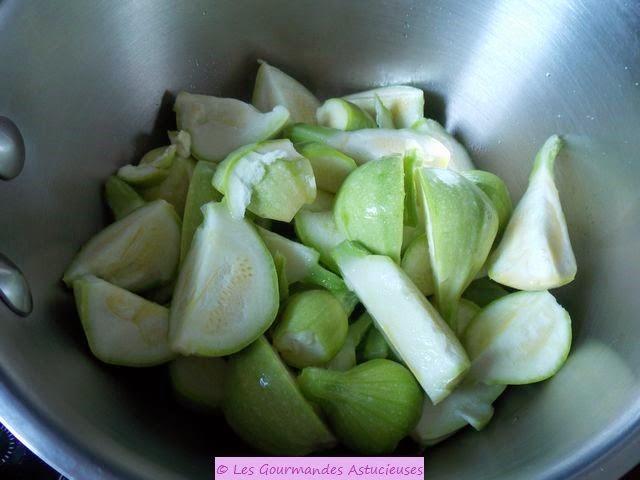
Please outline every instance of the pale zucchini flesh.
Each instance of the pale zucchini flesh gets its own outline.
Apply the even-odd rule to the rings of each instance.
[[[216,169],[216,165],[210,162],[203,161],[199,161],[194,169],[189,186],[185,202],[185,206],[182,227],[180,260],[183,261],[189,249],[195,232],[203,220],[202,206],[211,201],[221,201],[222,195],[212,186],[212,179]]]
[[[422,90],[411,86],[401,85],[397,86],[381,87],[366,91],[348,95],[343,98],[357,105],[372,115],[376,115],[376,100],[379,100],[385,109],[389,110],[394,124],[396,128],[406,128],[410,127],[424,115],[424,94]]]
[[[316,118],[319,125],[344,131],[349,131],[377,127],[373,117],[356,105],[343,99],[333,98],[324,102],[318,109],[316,113]]]
[[[234,220],[224,204],[210,202],[203,207],[204,221],[195,234],[192,245],[181,269],[176,286],[171,307],[170,342],[175,351],[186,355],[221,356],[236,352],[247,346],[267,330],[275,318],[279,303],[278,280],[273,260],[271,255],[253,226],[246,220]]]
[[[138,292],[169,283],[175,276],[178,264],[180,245],[180,221],[173,207],[163,200],[157,200],[139,208],[125,217],[104,229],[85,244],[65,272],[63,279],[69,287],[77,279],[89,273],[127,290]]]
[[[295,124],[288,130],[287,135],[295,143],[310,141],[324,143],[342,152],[355,160],[358,165],[392,155],[404,155],[415,150],[422,157],[429,166],[446,168],[450,158],[450,152],[441,142],[431,136],[409,128],[401,129],[389,129],[375,128],[352,131],[347,132],[320,126],[301,124]]]
[[[401,269],[388,257],[368,254],[365,250],[349,242],[345,242],[335,249],[333,254],[348,285],[358,296],[391,346],[412,372],[434,404],[439,403],[453,390],[469,368],[469,359],[458,339],[435,309]]]
[[[395,125],[391,111],[384,105],[379,96],[380,95],[375,95],[375,103],[374,101],[375,109],[375,115],[376,123],[379,128],[384,128],[391,129],[395,128]]]
[[[187,131],[191,138],[191,152],[197,159],[218,162],[224,159],[231,152],[243,145],[266,140],[275,136],[284,126],[289,118],[289,112],[285,107],[275,106],[269,113],[262,113],[251,105],[236,99],[191,94],[186,92],[179,92],[174,107],[176,114],[178,128]]]
[[[175,356],[168,344],[169,314],[168,309],[91,275],[87,275],[77,280],[73,284],[77,309],[92,353],[103,362],[115,365],[138,367],[153,366],[167,362]]]
[[[295,228],[296,234],[301,241],[306,245],[313,248],[319,252],[322,263],[334,271],[339,271],[331,255],[331,250],[347,238],[338,228],[332,211],[313,212],[306,209],[302,209],[296,214],[295,221]]]
[[[433,405],[429,398],[424,399],[421,417],[411,435],[414,440],[425,446],[434,445],[467,425],[471,425],[477,430],[481,430],[491,420],[494,410],[492,404],[502,393],[506,387],[502,385],[487,385],[473,381],[466,380],[457,387],[446,399],[437,405]]]
[[[138,165],[126,165],[120,168],[117,174],[121,179],[132,185],[140,187],[146,187],[155,185],[163,181],[169,174],[169,170],[173,163],[176,153],[176,147],[172,145],[168,147],[159,147],[149,152],[143,157]]]
[[[187,158],[191,156],[191,138],[190,134],[186,131],[182,130],[176,131],[169,131],[168,136],[172,145],[175,146],[176,152],[177,155],[182,158]]]
[[[139,190],[144,199],[148,201],[153,201],[159,199],[163,199],[173,205],[178,215],[182,218],[191,178],[195,165],[195,161],[191,158],[186,158],[176,157],[168,171],[168,176],[161,182],[154,186],[140,188]]]
[[[553,171],[555,160],[563,143],[559,136],[551,136],[537,154],[527,190],[518,203],[510,219],[500,243],[491,257],[489,267],[489,277],[501,284],[521,290],[545,290],[559,287],[572,281],[576,275],[577,267],[569,236],[566,222],[555,183]]]
[[[262,112],[270,111],[279,105],[286,108],[290,114],[289,121],[295,123],[301,122],[308,123],[315,123],[315,113],[321,102],[304,86],[299,82],[279,69],[259,59],[260,66],[256,78],[252,100],[253,105]]]
[[[434,286],[433,275],[430,262],[427,238],[425,234],[421,234],[410,242],[402,256],[401,267],[422,293],[426,296],[432,295],[435,291]]]
[[[334,201],[335,195],[332,193],[327,192],[317,188],[316,196],[315,200],[312,202],[303,206],[301,210],[304,210],[314,212],[322,212],[332,210]]]
[[[489,198],[473,183],[452,170],[432,168],[422,168],[418,173],[418,177],[425,220],[430,259],[433,274],[436,301],[439,311],[455,330],[455,310],[463,292],[482,267],[489,253],[498,229],[498,216]]]
[[[471,301],[464,298],[461,298],[459,302],[456,314],[456,333],[458,338],[462,338],[466,329],[476,315],[481,311],[480,307]]]
[[[314,249],[258,226],[257,230],[269,251],[274,255],[280,254],[286,259],[285,268],[287,283],[294,283],[304,279],[309,275],[312,269],[319,262],[319,253]]]
[[[416,130],[428,135],[440,141],[450,152],[450,160],[447,167],[458,172],[463,172],[469,170],[473,170],[475,167],[469,155],[464,147],[436,121],[431,119],[422,119],[411,126]]]
[[[316,194],[316,185],[312,167],[309,161],[295,150],[290,141],[285,139],[265,142],[246,146],[234,152],[221,163],[218,171],[214,177],[213,182],[217,189],[226,195],[228,208],[235,219],[243,218],[247,209],[259,217],[289,222],[303,205],[314,201]]]
[[[295,146],[296,150],[302,155],[309,160],[313,169],[317,188],[326,192],[332,193],[336,193],[344,181],[351,172],[356,169],[356,164],[354,160],[340,152],[322,143],[306,142]]]
[[[501,236],[508,222],[513,210],[512,204],[509,192],[505,184],[498,176],[486,171],[478,170],[469,170],[462,173],[464,177],[476,184],[490,199],[498,215],[499,225],[497,240]]]
[[[561,307],[550,293],[546,291],[537,292],[518,292],[510,294],[491,303],[475,316],[464,332],[463,342],[472,361],[469,375],[479,381],[490,384],[527,384],[544,380],[555,374],[565,362],[571,346],[571,320],[565,309]]]
[[[121,179],[114,175],[110,177],[105,183],[105,198],[106,202],[113,214],[115,220],[119,220],[138,208],[145,204],[145,202],[135,189]]]

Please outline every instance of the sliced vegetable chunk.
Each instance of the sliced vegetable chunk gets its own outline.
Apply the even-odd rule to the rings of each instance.
[[[426,134],[440,141],[450,152],[450,161],[447,168],[460,172],[471,170],[475,168],[465,148],[435,120],[422,118],[411,126],[412,128],[424,134]]]
[[[157,365],[169,361],[175,356],[168,345],[169,314],[168,309],[91,275],[87,275],[75,281],[73,285],[77,309],[92,353],[103,362],[116,365],[140,367]]]
[[[464,298],[461,298],[459,302],[456,314],[456,333],[458,338],[462,338],[467,327],[476,315],[481,311],[480,307],[471,301]]]
[[[330,448],[336,444],[335,438],[300,391],[293,377],[271,346],[263,336],[249,347],[230,358],[226,392],[223,408],[226,420],[236,433],[247,443],[264,452],[277,455],[305,455],[313,452]]]
[[[176,273],[179,258],[180,238],[180,221],[173,207],[163,200],[158,200],[139,208],[125,217],[104,229],[85,244],[65,272],[63,280],[70,287],[76,279],[88,274],[92,274],[127,290],[138,292],[171,282]]]
[[[319,259],[319,255],[317,251],[304,245],[289,239],[283,236],[260,227],[257,227],[258,232],[272,255],[281,254],[286,260],[285,270],[288,283],[294,283],[306,278],[317,264]]]
[[[529,179],[529,186],[517,205],[506,228],[502,239],[491,257],[489,267],[489,277],[499,283],[521,290],[543,290],[560,287],[572,281],[576,275],[577,267],[557,189],[555,185],[553,171],[555,160],[562,146],[561,138],[555,135],[547,140],[536,156],[534,166]]]
[[[434,281],[436,301],[439,311],[455,331],[456,309],[460,296],[482,267],[488,255],[498,228],[498,216],[490,200],[479,188],[459,174],[451,170],[423,168],[418,173],[425,219],[430,258]]]
[[[287,278],[287,269],[286,271],[287,260],[285,256],[278,251],[276,251],[275,254],[272,252],[273,259],[277,274],[278,280],[279,298],[281,302],[285,300],[289,297],[289,282]]]
[[[181,356],[172,361],[168,366],[169,373],[172,385],[178,397],[186,403],[198,409],[216,410],[222,406],[225,390],[225,383],[228,365],[223,358],[211,358],[190,356],[186,357]]]
[[[292,295],[288,301],[273,334],[273,344],[287,364],[299,368],[322,365],[334,357],[342,347],[347,336],[348,324],[347,316],[340,302],[330,293],[324,290],[310,290]]]
[[[390,348],[384,337],[374,325],[368,331],[361,345],[360,354],[363,362],[375,359],[388,358],[391,354]]]
[[[196,166],[193,172],[185,202],[185,206],[183,218],[181,241],[181,253],[180,258],[183,262],[191,245],[194,233],[203,221],[202,206],[211,201],[217,202],[221,200],[222,196],[212,185],[212,179],[216,169],[216,165],[210,162],[203,161],[199,161]]]
[[[425,296],[430,296],[435,292],[433,274],[430,261],[428,243],[427,238],[425,234],[421,234],[412,241],[407,247],[402,257],[401,266],[404,271],[418,288]]]
[[[501,236],[510,218],[513,208],[509,192],[504,182],[497,176],[489,172],[480,170],[469,170],[462,173],[463,176],[478,186],[490,199],[498,215],[499,225],[497,237]]]
[[[153,201],[159,199],[165,200],[174,206],[178,215],[182,218],[189,187],[195,164],[194,160],[190,158],[186,158],[176,157],[168,171],[168,175],[163,181],[156,185],[149,187],[140,188],[140,192],[144,199],[148,201]]]
[[[355,293],[350,290],[339,276],[317,264],[311,267],[307,276],[303,279],[304,283],[325,288],[336,297],[341,304],[348,316],[352,313],[359,301]]]
[[[244,147],[238,152],[233,153],[221,163],[213,181],[217,189],[225,194],[232,216],[237,219],[242,218],[246,209],[263,218],[290,222],[303,204],[313,202],[316,195],[315,179],[311,165],[308,160],[299,154],[289,140],[275,140],[251,146]]]
[[[260,111],[267,112],[279,105],[285,107],[290,113],[289,121],[294,122],[315,123],[315,113],[320,104],[316,97],[305,87],[299,82],[275,67],[262,60],[258,60],[260,64],[256,78],[253,94],[252,103]]]
[[[469,367],[469,358],[455,335],[437,312],[404,272],[389,257],[371,254],[352,242],[344,242],[335,249],[333,254],[347,284],[358,296],[393,349],[407,365],[435,405],[446,397],[463,377]]]
[[[119,220],[138,208],[145,204],[141,196],[127,183],[116,176],[111,176],[105,183],[105,198],[108,205],[113,214],[115,220]]]
[[[298,143],[309,141],[324,143],[342,152],[355,160],[358,165],[392,155],[403,155],[414,150],[432,166],[446,168],[449,162],[450,152],[442,143],[431,136],[412,129],[383,129],[379,128],[365,129],[347,132],[325,127],[303,124],[295,124],[288,130],[287,135],[293,142]]]
[[[175,351],[186,355],[221,356],[239,351],[264,333],[275,319],[279,304],[278,279],[272,257],[252,225],[246,220],[233,220],[224,204],[210,202],[203,207],[204,221],[197,231],[178,278],[171,307],[170,342]]]
[[[168,147],[159,147],[147,153],[141,160],[139,165],[126,165],[120,168],[117,173],[118,177],[127,182],[128,184],[141,187],[147,187],[155,185],[163,181],[168,175],[176,154],[176,147],[172,145]]]
[[[376,115],[376,99],[379,99],[383,106],[391,112],[394,124],[398,128],[407,128],[412,126],[415,122],[423,117],[424,113],[424,94],[422,90],[415,87],[400,85],[396,86],[382,87],[362,92],[351,94],[344,97],[347,100],[357,105],[372,115]]]
[[[343,241],[346,240],[346,236],[339,230],[336,224],[333,211],[314,212],[302,208],[295,216],[295,232],[299,239],[306,245],[313,248],[319,252],[322,263],[337,272],[338,268],[331,256],[331,250]]]
[[[176,131],[169,131],[168,134],[171,144],[175,146],[177,155],[182,158],[189,158],[191,155],[191,137],[189,133],[183,130]]]
[[[332,193],[336,193],[346,178],[352,171],[356,169],[356,164],[354,160],[340,152],[322,143],[306,142],[295,146],[296,150],[302,155],[309,160],[312,166],[316,182],[316,186],[321,190]]]
[[[310,367],[304,369],[298,378],[298,382],[305,396],[320,405],[339,439],[347,446],[357,452],[369,454],[380,454],[392,452],[400,440],[408,434],[418,421],[423,394],[411,373],[403,366],[387,359],[370,360],[345,372]]]
[[[191,137],[191,153],[200,160],[219,162],[236,149],[243,145],[264,141],[278,134],[289,119],[289,112],[285,107],[275,106],[271,112],[262,113],[251,105],[235,99],[193,94],[185,92],[179,92],[174,107],[176,114],[178,128],[187,131]]]
[[[302,210],[305,210],[313,212],[322,212],[332,210],[333,205],[334,201],[334,194],[318,189],[317,188],[316,196],[315,200],[311,203],[307,204],[302,207]]]
[[[375,106],[375,115],[376,123],[379,128],[384,128],[391,129],[395,128],[395,126],[392,113],[382,102],[378,95],[375,95],[374,108]]]
[[[515,292],[491,303],[475,316],[465,331],[463,340],[472,361],[472,365],[469,375],[487,384],[527,384],[544,380],[555,374],[564,363],[568,355],[571,343],[571,321],[568,314],[548,291],[538,292]]]
[[[356,366],[356,350],[364,337],[370,328],[373,321],[370,315],[365,312],[356,320],[349,325],[347,336],[343,345],[339,352],[325,365],[325,368],[332,370],[346,371]]]
[[[334,208],[334,217],[339,230],[350,240],[361,242],[368,249],[377,254],[386,255],[399,263],[403,236],[404,182],[404,174],[403,157],[396,155],[362,165],[347,177],[336,197]]]
[[[411,435],[419,443],[425,446],[434,445],[469,424],[478,431],[485,427],[492,418],[494,410],[492,404],[502,393],[507,388],[503,385],[487,385],[473,381],[466,380],[440,404],[434,406],[429,399],[424,399],[421,417]]]
[[[324,102],[321,107],[317,110],[316,115],[317,123],[323,126],[333,128],[344,131],[358,130],[368,128],[375,128],[376,124],[373,117],[356,105],[343,99],[337,98],[333,98]]]

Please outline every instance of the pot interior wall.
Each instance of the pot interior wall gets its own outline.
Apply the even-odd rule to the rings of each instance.
[[[90,357],[69,293],[58,280],[77,248],[107,221],[101,198],[101,182],[117,168],[164,141],[164,132],[173,125],[172,100],[179,90],[248,98],[260,57],[299,78],[322,98],[382,84],[411,83],[426,90],[427,114],[441,120],[468,146],[477,165],[505,177],[515,199],[522,193],[535,151],[551,133],[566,134],[567,147],[557,163],[558,184],[579,266],[577,281],[556,293],[572,315],[575,337],[571,359],[555,378],[543,384],[512,388],[496,403],[496,417],[484,433],[465,432],[426,453],[428,478],[558,478],[576,474],[631,432],[640,415],[637,367],[640,361],[637,281],[640,277],[639,164],[640,87],[639,8],[620,1],[374,1],[366,2],[206,1],[64,2],[0,0],[0,114],[12,118],[21,129],[27,143],[27,167],[17,180],[0,184],[0,250],[21,266],[33,288],[35,307],[32,316],[21,320],[0,306],[0,415],[36,452],[77,478],[210,478],[213,455],[247,452],[219,418],[206,420],[179,407],[171,398],[164,369],[132,370],[107,367]],[[614,475],[633,464],[627,456],[604,473]]]

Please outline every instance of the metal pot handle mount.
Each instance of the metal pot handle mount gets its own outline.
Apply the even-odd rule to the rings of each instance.
[[[31,313],[33,304],[30,288],[24,276],[18,267],[4,255],[0,252],[0,297],[8,307],[18,315],[25,316]],[[23,168],[25,157],[25,147],[23,138],[17,126],[7,117],[0,116],[0,180],[10,180],[19,175]]]

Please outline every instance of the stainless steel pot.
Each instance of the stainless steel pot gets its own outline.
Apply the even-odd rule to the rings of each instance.
[[[106,222],[100,196],[101,181],[117,168],[158,143],[171,123],[171,96],[181,89],[247,98],[259,58],[265,58],[301,79],[322,97],[381,84],[411,83],[427,90],[427,113],[440,119],[469,146],[478,165],[506,177],[516,199],[522,193],[534,152],[550,133],[565,133],[569,146],[557,164],[558,183],[579,265],[577,281],[556,293],[573,317],[575,332],[574,350],[564,369],[550,382],[512,389],[497,404],[496,417],[484,433],[465,432],[426,453],[427,478],[614,478],[640,460],[640,336],[638,279],[640,275],[640,131],[640,4],[623,0],[367,1],[92,1],[0,0],[0,114],[13,120],[25,137],[26,165],[21,175],[9,182],[0,181],[0,249],[22,269],[33,291],[34,311],[22,319],[0,305],[0,418],[31,448],[70,477],[82,479],[152,479],[211,478],[213,455],[244,451],[221,420],[206,421],[177,407],[171,400],[163,370],[127,370],[106,367],[90,357],[70,297],[58,280],[77,247]]]

